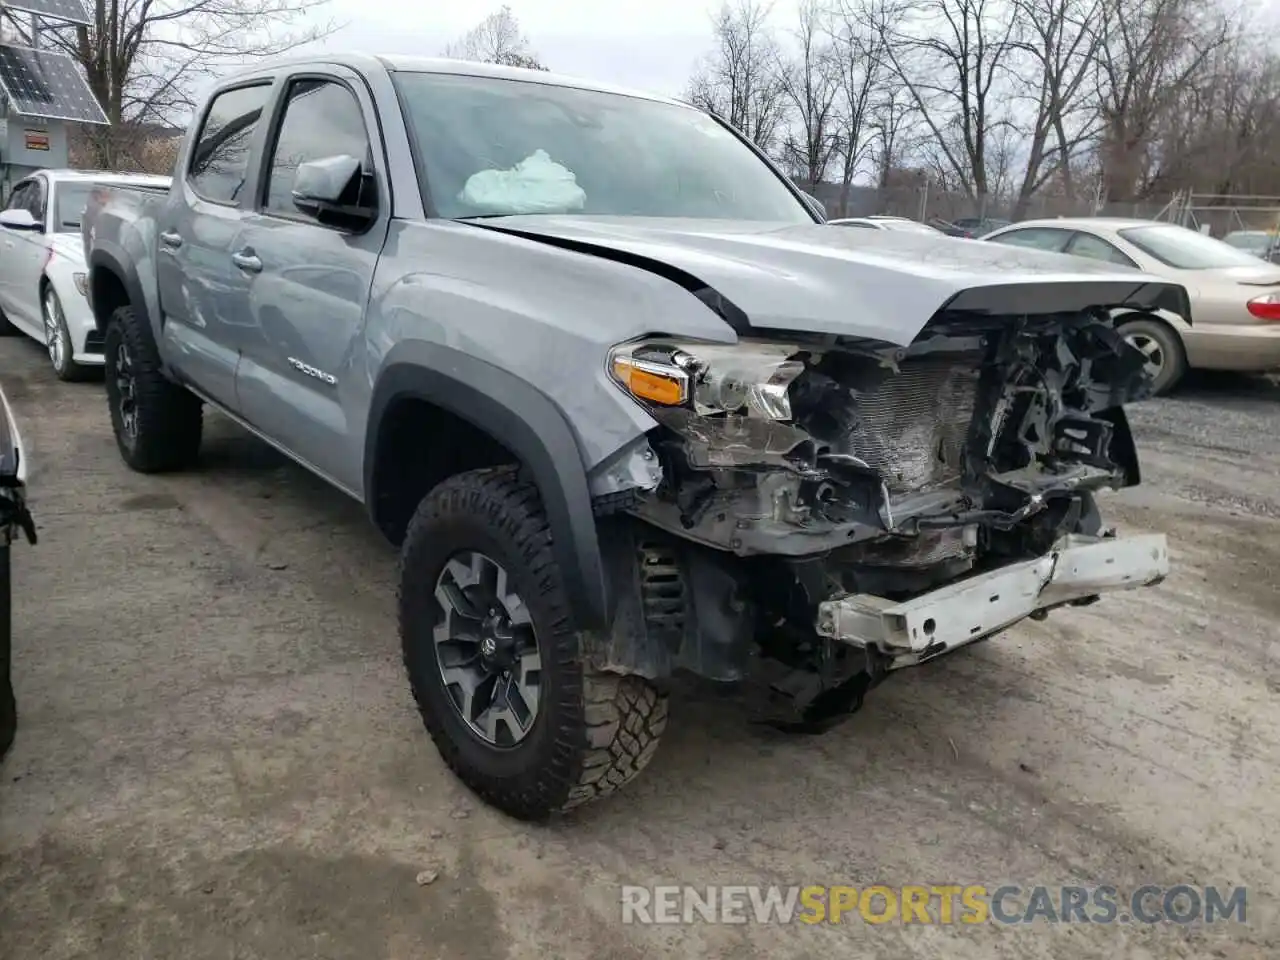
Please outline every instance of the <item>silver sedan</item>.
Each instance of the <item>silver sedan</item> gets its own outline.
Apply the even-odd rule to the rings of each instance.
[[[1262,372],[1280,369],[1280,267],[1205,235],[1174,224],[1134,219],[1096,218],[1065,218],[1025,221],[995,231],[982,239],[991,242],[1057,252],[1129,266],[1178,282],[1187,289],[1191,302],[1192,324],[1165,312],[1131,313],[1120,319],[1120,328],[1126,339],[1145,353],[1159,393],[1171,390],[1189,368]]]

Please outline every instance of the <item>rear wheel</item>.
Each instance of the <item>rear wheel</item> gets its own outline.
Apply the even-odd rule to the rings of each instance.
[[[1139,318],[1120,323],[1118,330],[1128,343],[1143,353],[1146,358],[1146,368],[1153,381],[1153,391],[1155,395],[1165,395],[1175,387],[1185,374],[1187,367],[1185,350],[1179,336],[1171,327],[1159,320]]]
[[[197,458],[202,434],[202,405],[197,397],[168,379],[163,373],[153,338],[130,306],[118,308],[111,318],[104,338],[106,392],[113,429],[122,458],[132,469],[146,473],[169,471],[192,465]]]
[[[42,298],[42,311],[46,345],[54,371],[60,380],[71,382],[85,380],[91,371],[73,359],[73,345],[59,298],[52,285],[46,284]]]
[[[665,697],[643,678],[592,672],[583,666],[578,635],[570,623],[568,595],[552,554],[548,527],[536,489],[509,467],[468,472],[445,481],[424,499],[410,524],[403,547],[400,570],[399,615],[404,658],[414,697],[427,728],[447,766],[485,801],[517,818],[536,821],[613,792],[640,772],[653,756],[668,716]]]

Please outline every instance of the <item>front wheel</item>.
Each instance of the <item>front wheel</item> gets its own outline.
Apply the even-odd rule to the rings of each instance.
[[[47,285],[42,297],[42,311],[46,345],[55,374],[61,381],[74,382],[86,379],[90,372],[88,368],[76,362],[73,358],[73,346],[60,300],[52,285]]]
[[[565,584],[552,555],[549,531],[536,488],[507,467],[466,472],[443,482],[422,501],[407,531],[400,564],[399,615],[404,659],[412,690],[425,725],[445,762],[461,780],[489,804],[521,820],[539,820],[610,793],[637,775],[651,760],[668,717],[665,696],[643,678],[593,672],[583,666],[578,635],[571,626]]]

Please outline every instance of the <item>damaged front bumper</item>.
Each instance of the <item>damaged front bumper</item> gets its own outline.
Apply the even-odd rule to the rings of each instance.
[[[1170,571],[1166,536],[1157,534],[1120,538],[1102,538],[1073,534],[1062,537],[1050,551],[1040,557],[981,573],[902,602],[868,594],[846,595],[818,603],[816,626],[819,635],[858,647],[871,647],[891,658],[891,669],[919,663],[991,635],[1023,619],[1059,605],[1086,603],[1104,593],[1158,584]]]

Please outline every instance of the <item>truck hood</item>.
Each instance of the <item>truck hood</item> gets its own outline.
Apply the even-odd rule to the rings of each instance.
[[[762,222],[626,217],[540,215],[499,217],[465,223],[627,263],[667,276],[695,290],[709,288],[729,302],[726,319],[741,331],[776,330],[865,338],[907,346],[942,308],[1003,315],[1073,312],[1089,308],[1126,306],[1169,310],[1191,320],[1186,291],[1175,283],[1122,266],[991,243],[903,232],[863,231],[817,224],[796,225]]]

